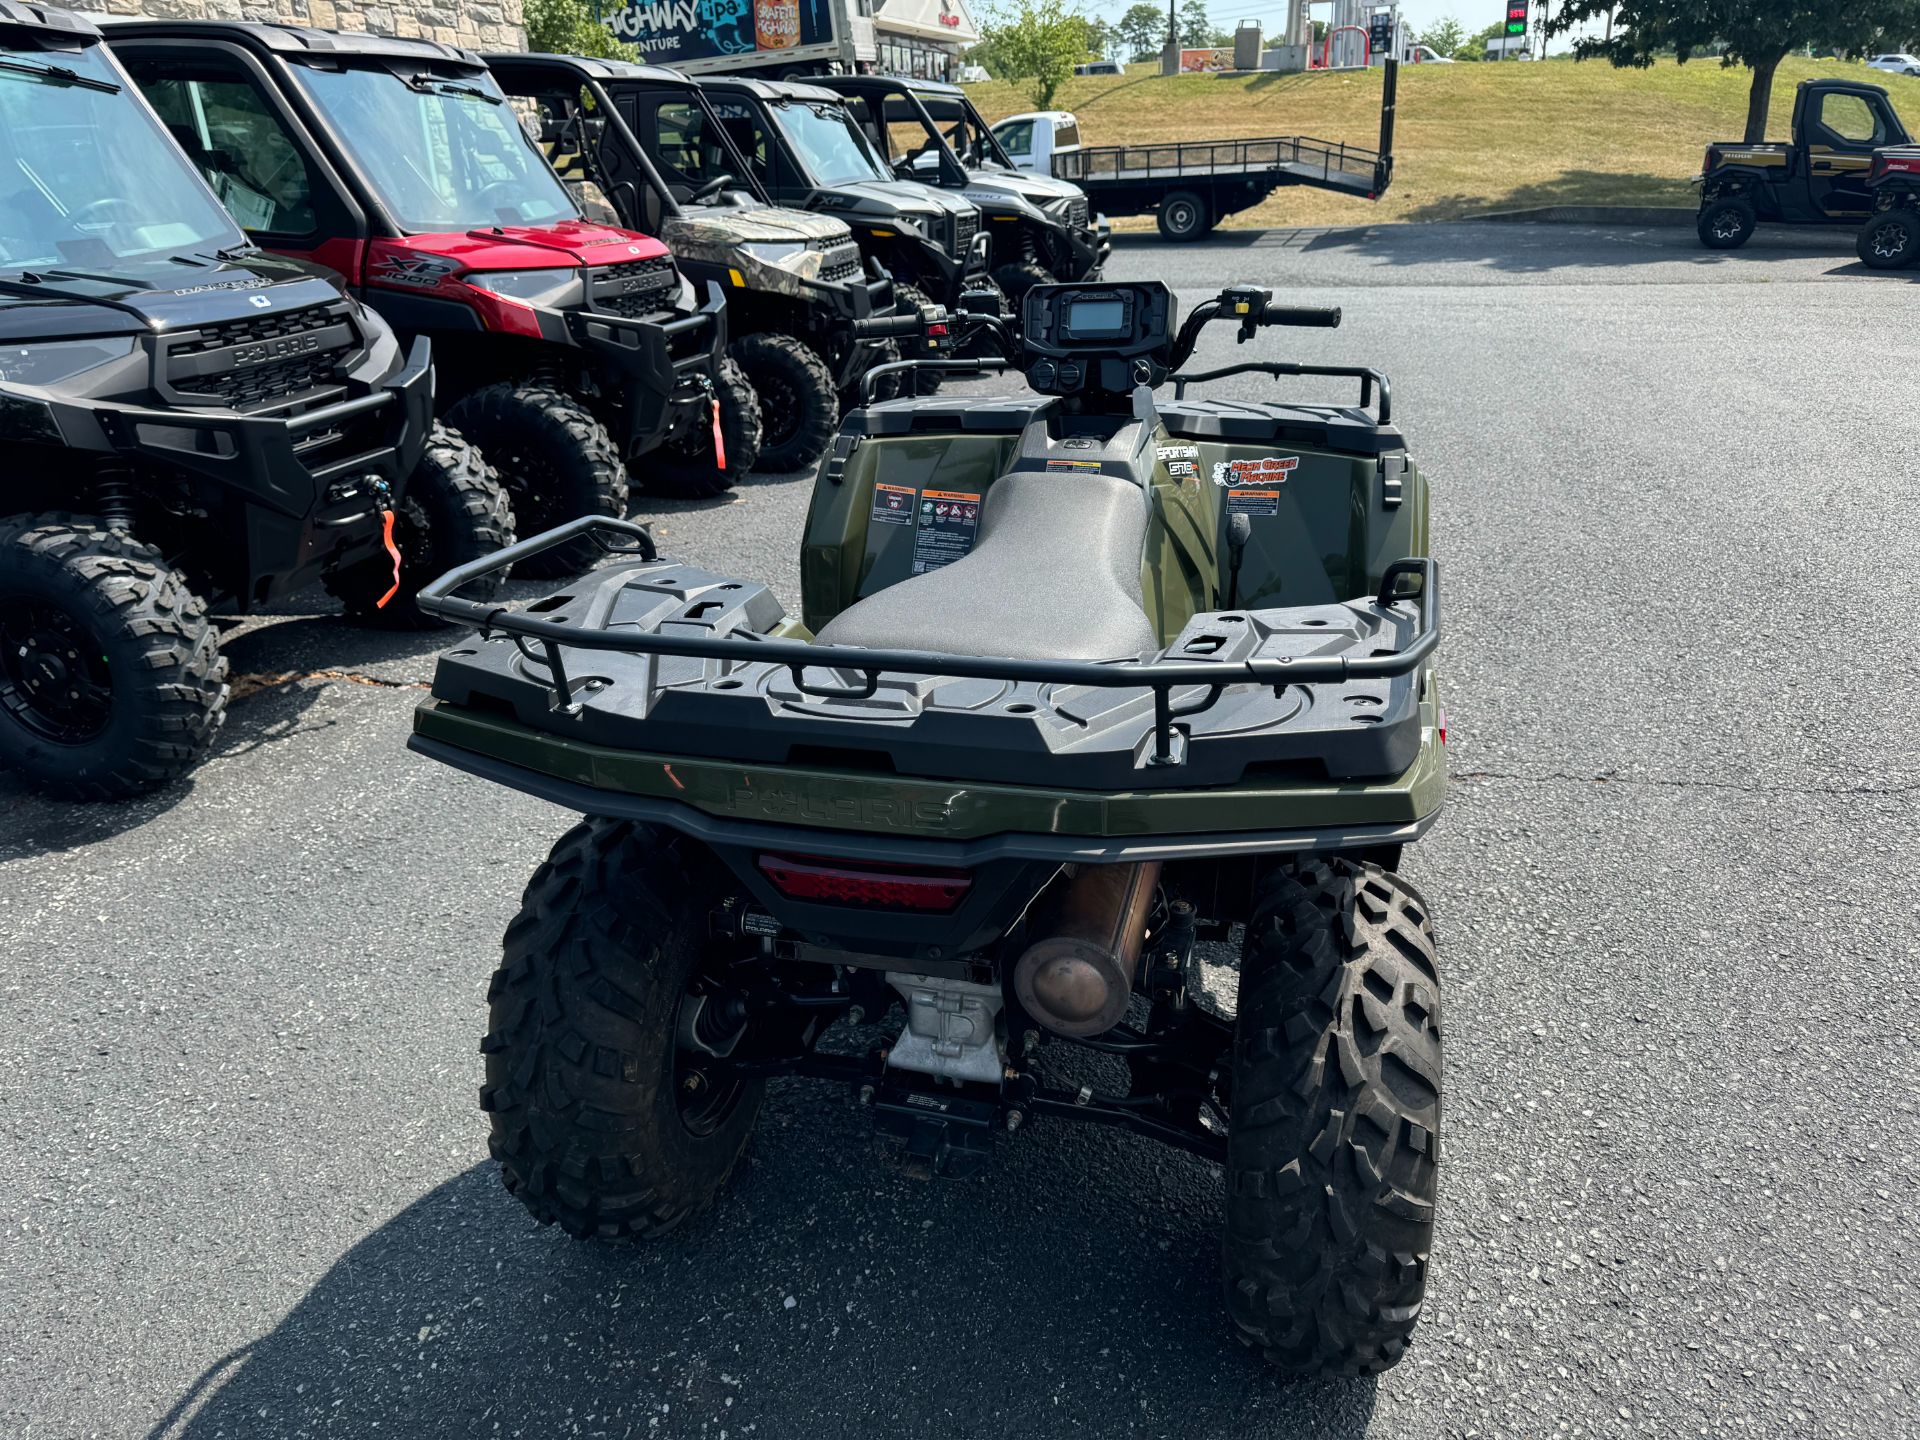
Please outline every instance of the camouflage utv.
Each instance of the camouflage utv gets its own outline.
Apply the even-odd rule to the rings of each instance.
[[[499,83],[519,104],[555,168],[589,207],[602,206],[604,219],[660,237],[695,284],[716,281],[727,294],[732,355],[759,394],[765,424],[759,468],[777,472],[804,469],[818,460],[836,433],[842,405],[871,366],[898,358],[894,342],[855,339],[855,321],[893,312],[892,285],[880,266],[866,262],[843,220],[773,205],[696,84],[678,72],[659,67],[542,54],[486,56]]]

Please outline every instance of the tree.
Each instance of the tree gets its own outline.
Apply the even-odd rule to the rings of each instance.
[[[1150,60],[1158,57],[1163,47],[1167,29],[1164,9],[1146,0],[1140,0],[1127,9],[1117,24],[1117,32],[1130,59],[1136,61]]]
[[[1416,32],[1413,38],[1416,43],[1426,45],[1441,57],[1450,57],[1467,42],[1464,28],[1456,18],[1449,15]]]
[[[1186,0],[1179,8],[1179,25],[1178,32],[1180,43],[1185,48],[1204,48],[1214,45],[1214,28],[1208,16],[1205,0]]]
[[[525,0],[524,20],[529,50],[604,59],[633,60],[639,58],[636,48],[617,40],[609,29],[598,22],[584,0]]]
[[[1063,0],[1017,0],[991,12],[981,28],[982,44],[997,59],[996,75],[1022,82],[1035,110],[1049,110],[1060,87],[1088,54],[1088,31],[1083,18],[1069,10]]]
[[[1752,71],[1744,140],[1749,143],[1765,140],[1774,75],[1782,58],[1808,44],[1849,52],[1865,51],[1882,31],[1902,31],[1920,24],[1920,0],[1686,0],[1563,0],[1560,10],[1543,28],[1549,35],[1562,34],[1587,21],[1615,17],[1603,38],[1583,37],[1574,42],[1575,59],[1604,58],[1617,67],[1647,68],[1659,52],[1671,50],[1682,65],[1697,55],[1719,53],[1723,66],[1745,65]]]
[[[1504,35],[1504,24],[1496,22],[1464,40],[1457,46],[1450,58],[1463,62],[1476,62],[1485,60],[1490,42]]]
[[[1089,59],[1104,60],[1119,43],[1118,32],[1115,26],[1098,17],[1082,19],[1085,36],[1085,47]]]

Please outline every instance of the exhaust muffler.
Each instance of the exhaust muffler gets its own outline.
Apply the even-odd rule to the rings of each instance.
[[[1021,1005],[1036,1022],[1057,1034],[1076,1038],[1098,1035],[1114,1027],[1125,1014],[1136,977],[1147,920],[1159,880],[1161,861],[1083,866],[1073,875],[1043,922],[1044,934],[1024,951],[1014,967],[1014,986]]]

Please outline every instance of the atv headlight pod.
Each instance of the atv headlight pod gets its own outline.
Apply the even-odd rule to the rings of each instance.
[[[509,300],[531,305],[559,306],[580,282],[580,272],[571,266],[522,271],[471,272],[460,277],[465,284]]]
[[[0,347],[0,382],[41,386],[53,384],[132,354],[137,342],[133,335],[93,339],[36,343]]]

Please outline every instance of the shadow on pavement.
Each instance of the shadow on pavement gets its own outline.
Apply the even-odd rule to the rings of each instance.
[[[878,1163],[862,1117],[841,1091],[789,1084],[771,1094],[754,1149],[714,1213],[651,1245],[583,1244],[535,1226],[500,1186],[491,1163],[456,1174],[343,1255],[273,1332],[212,1364],[153,1430],[148,1440],[210,1440],[221,1436],[557,1434],[745,1436],[1007,1435],[1360,1436],[1373,1413],[1375,1381],[1288,1382],[1232,1341],[1221,1303],[1216,1267],[1220,1179],[1213,1167],[1130,1136],[1054,1124],[1023,1135],[973,1181],[913,1182]]]

